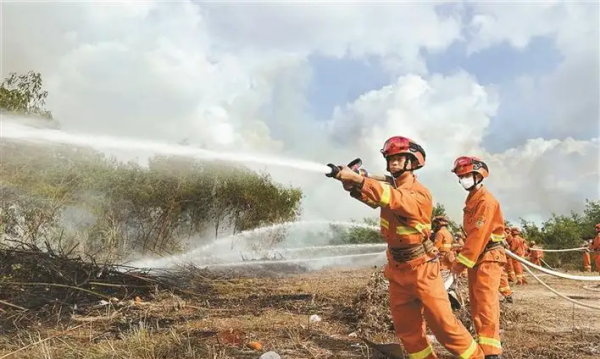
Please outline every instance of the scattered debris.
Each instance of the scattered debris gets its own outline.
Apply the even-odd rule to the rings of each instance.
[[[275,352],[271,351],[270,351],[263,354],[258,358],[261,359],[281,359],[280,355]]]
[[[262,344],[260,342],[254,341],[253,342],[249,342],[247,345],[250,349],[257,350],[257,351],[262,350]]]
[[[143,305],[162,291],[177,292],[182,296],[187,292],[180,288],[178,277],[167,273],[152,276],[138,270],[131,270],[106,264],[99,264],[91,260],[85,261],[80,257],[71,257],[64,253],[56,253],[48,247],[45,251],[33,245],[21,243],[12,247],[0,246],[0,295],[3,299],[0,303],[0,327],[3,333],[34,323],[39,323],[55,315],[79,321],[94,321],[115,319],[117,312],[86,318],[82,314],[105,307],[124,307],[132,304]]]
[[[383,274],[383,268],[375,270],[372,274],[368,283],[361,292],[358,293],[353,301],[352,306],[355,317],[356,331],[366,335],[379,332],[386,332],[394,329],[389,306],[389,285],[387,280]]]
[[[321,317],[315,314],[314,314],[309,317],[309,322],[320,322],[322,320]]]

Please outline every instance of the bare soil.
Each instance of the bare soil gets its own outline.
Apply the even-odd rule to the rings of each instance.
[[[138,358],[142,359],[177,358],[257,358],[265,351],[275,351],[283,358],[379,358],[358,337],[363,335],[376,342],[398,342],[390,325],[385,284],[376,268],[357,270],[333,270],[293,274],[282,270],[190,276],[189,295],[159,290],[143,298],[116,300],[102,306],[91,305],[62,312],[38,322],[30,321],[0,336],[0,358]],[[502,337],[506,359],[571,359],[588,359],[600,357],[600,311],[575,306],[545,289],[529,276],[529,285],[514,287],[514,304],[502,304]],[[600,292],[583,289],[584,283],[543,276],[543,280],[562,293],[582,302],[600,306]],[[0,303],[1,312],[5,325],[19,316]],[[468,308],[456,313],[469,327]],[[443,348],[435,344],[439,358],[451,358]],[[263,346],[259,349],[248,346],[256,341]],[[312,314],[320,316],[320,321],[310,322]]]

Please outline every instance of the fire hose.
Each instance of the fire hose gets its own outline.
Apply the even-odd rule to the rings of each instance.
[[[524,269],[535,279],[542,285],[547,289],[558,296],[574,304],[584,307],[596,310],[600,310],[600,306],[596,306],[584,303],[570,298],[560,293],[551,287],[543,281],[536,275],[534,274],[532,270],[527,267],[527,265],[523,265]]]
[[[545,252],[561,252],[580,251],[584,251],[588,249],[585,247],[580,247],[578,248],[559,249],[548,249],[534,248],[530,250]]]
[[[551,287],[542,280],[536,275],[533,272],[529,267],[537,269],[547,274],[562,278],[575,280],[586,281],[600,281],[600,276],[579,276],[562,273],[547,269],[536,265],[522,258],[508,250],[506,250],[506,254],[510,257],[514,259],[523,264],[524,269],[535,279],[547,289],[553,293],[566,300],[574,304],[591,309],[600,310],[600,307],[592,305],[577,301],[566,296],[560,293]],[[583,287],[586,289],[594,291],[594,289]]]
[[[600,281],[600,276],[581,276],[568,274],[555,271],[541,267],[526,260],[508,250],[505,251],[507,255],[528,267],[534,268],[542,272],[556,277],[580,281]]]

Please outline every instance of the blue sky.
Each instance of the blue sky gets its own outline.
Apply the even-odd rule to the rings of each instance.
[[[563,59],[555,47],[553,40],[547,37],[539,37],[533,39],[525,49],[516,49],[507,44],[500,44],[469,56],[463,43],[455,43],[443,53],[433,54],[423,53],[430,73],[450,74],[460,69],[465,70],[475,76],[481,85],[496,85],[500,92],[500,106],[497,116],[493,118],[489,131],[494,133],[494,137],[486,137],[484,146],[491,151],[501,151],[523,143],[526,139],[534,137],[547,137],[552,135],[545,123],[547,118],[541,103],[526,103],[522,95],[515,91],[515,81],[520,77],[526,75],[536,78],[552,72]],[[365,61],[346,59],[336,59],[313,56],[310,60],[314,72],[313,81],[308,91],[311,115],[320,121],[329,118],[335,105],[351,102],[364,92],[380,88],[392,81],[382,67],[378,66],[376,59]]]

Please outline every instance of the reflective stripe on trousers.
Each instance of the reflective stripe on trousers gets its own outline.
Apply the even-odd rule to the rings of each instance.
[[[479,344],[482,345],[486,345],[494,347],[500,349],[502,349],[501,341],[497,339],[486,337],[482,337],[481,335],[478,339]]]
[[[426,348],[418,352],[414,353],[410,353],[408,354],[410,359],[424,359],[426,358],[433,353],[433,349],[431,345],[428,345]]]

